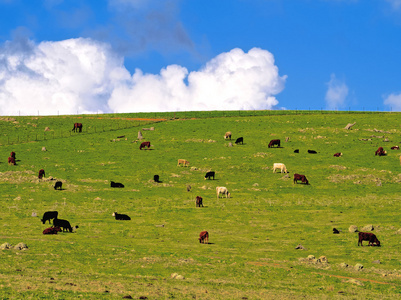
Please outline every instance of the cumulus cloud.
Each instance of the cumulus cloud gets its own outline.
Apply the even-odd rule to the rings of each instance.
[[[384,100],[384,104],[390,106],[393,111],[401,111],[401,93],[397,94],[393,94],[395,93],[388,95]]]
[[[328,87],[325,97],[326,104],[326,108],[330,110],[339,109],[344,107],[345,101],[348,95],[348,88],[346,84],[342,81],[336,78],[335,74],[331,74],[331,78],[329,82],[327,83]]]
[[[180,65],[171,65],[161,70],[159,74],[146,74],[138,69],[131,75],[124,66],[123,57],[119,56],[111,49],[110,45],[89,39],[80,38],[54,42],[43,42],[37,45],[28,40],[7,42],[0,50],[0,115],[37,114],[45,115],[60,114],[159,111],[208,110],[273,109],[278,103],[275,96],[283,90],[286,76],[280,77],[272,53],[255,47],[246,53],[240,49],[234,49],[229,52],[221,54],[211,60],[201,70],[190,72]]]

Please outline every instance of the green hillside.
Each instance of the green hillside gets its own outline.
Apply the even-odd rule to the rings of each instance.
[[[279,112],[216,112],[163,114],[136,114],[116,115],[0,118],[0,227],[0,244],[8,243],[14,246],[21,242],[28,245],[28,250],[0,249],[0,299],[120,299],[129,295],[136,299],[290,299],[306,298],[395,299],[401,292],[401,254],[400,189],[401,181],[400,150],[390,150],[392,146],[401,144],[400,114],[396,113]],[[54,235],[43,235],[42,231],[51,225],[40,222],[43,212],[57,210],[60,217],[79,227],[74,233],[64,232]],[[381,243],[381,247],[358,246],[358,234],[348,230],[352,224],[360,230],[370,224]],[[139,150],[138,131],[152,144],[150,150]],[[226,186],[231,194],[229,199],[216,197],[216,186]],[[293,183],[293,173],[305,174],[311,185]],[[273,163],[284,163],[290,174],[273,173]],[[199,244],[198,237],[203,229],[210,233],[209,244]],[[116,221],[112,215],[113,211],[129,215],[132,221]],[[11,151],[16,151],[17,166],[8,165],[7,159]],[[85,125],[82,133],[71,132],[74,121]],[[281,139],[281,148],[267,148],[271,139]],[[206,171],[216,171],[215,180],[203,180]],[[120,189],[110,188],[110,181],[121,182],[126,186]],[[203,197],[204,208],[195,207],[195,196]],[[177,166],[178,158],[190,161],[190,167]],[[375,152],[381,145],[387,152],[386,156],[375,156]],[[55,180],[63,181],[63,190],[53,190]],[[40,181],[37,177],[39,169],[46,170],[46,177]],[[306,258],[310,255],[327,258],[328,262]],[[226,131],[232,131],[233,141],[223,139]],[[239,137],[244,137],[244,145],[237,145],[233,142]],[[347,123],[357,122],[350,130],[343,129]],[[160,184],[152,181],[155,174],[160,176]],[[308,154],[307,149],[316,150],[318,154]],[[344,153],[342,157],[333,157],[336,152]],[[333,234],[333,228],[340,230],[340,234]],[[362,269],[355,269],[356,264],[364,265]],[[305,249],[295,249],[300,243]]]

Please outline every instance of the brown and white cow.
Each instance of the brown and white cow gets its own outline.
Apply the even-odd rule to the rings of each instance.
[[[230,132],[226,132],[224,138],[225,139],[230,139],[231,140],[232,133]]]
[[[202,231],[199,236],[199,242],[201,243],[205,243],[205,240],[208,245],[209,233],[207,231]]]
[[[341,157],[342,155],[342,153],[336,153],[332,156],[337,157]]]
[[[298,181],[300,181],[305,184],[309,184],[308,180],[307,180],[305,175],[298,174],[294,174],[294,178],[293,181],[294,183],[298,183]]]
[[[369,242],[368,246],[380,246],[380,242],[377,238],[373,233],[361,232],[358,233],[359,238],[358,243],[358,247],[359,245],[363,246],[362,242],[364,241],[368,241]]]

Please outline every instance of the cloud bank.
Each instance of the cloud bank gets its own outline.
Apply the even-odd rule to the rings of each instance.
[[[108,44],[89,39],[79,38],[55,42],[42,42],[37,45],[28,40],[8,41],[0,49],[0,115],[44,115],[90,113],[177,111],[200,110],[212,110],[273,109],[278,103],[275,96],[284,89],[286,76],[280,76],[272,54],[266,50],[255,48],[246,53],[240,49],[235,49],[217,56],[211,60],[200,70],[190,72],[184,67],[177,65],[170,65],[162,69],[159,74],[146,74],[138,69],[132,75],[124,66],[124,58],[116,54]]]
[[[401,111],[401,93],[397,94],[391,93],[393,94],[388,95],[384,100],[384,105],[387,105],[391,107],[391,110],[396,111]]]
[[[344,107],[345,101],[348,95],[348,88],[346,84],[342,81],[337,79],[335,75],[336,74],[331,74],[331,78],[329,82],[327,83],[328,87],[328,89],[325,96],[326,106],[327,110],[332,110],[339,109]]]

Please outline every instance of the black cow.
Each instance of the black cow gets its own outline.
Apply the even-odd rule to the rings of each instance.
[[[294,150],[294,153],[299,153],[299,149],[295,149],[297,150]]]
[[[199,196],[197,196],[196,199],[196,207],[200,207],[202,206],[203,208],[203,198]]]
[[[373,245],[376,244],[376,246],[380,246],[380,242],[377,238],[373,233],[359,232],[358,234],[359,238],[358,243],[358,247],[359,245],[363,246],[362,241],[367,241],[370,243],[367,245],[371,246],[375,246]]]
[[[154,175],[153,179],[155,180],[153,181],[159,183],[160,182],[159,177],[159,175]]]
[[[63,228],[63,232],[66,231],[72,232],[72,228],[69,221],[61,219],[55,218],[53,221],[53,225],[54,227],[58,227]]]
[[[146,147],[149,149],[151,145],[149,141],[145,142],[142,142],[139,149],[141,150],[145,148]]]
[[[243,144],[243,137],[240,137],[236,139],[235,144],[241,144],[239,143]]]
[[[57,190],[57,189],[62,190],[62,182],[61,181],[57,181],[54,186],[54,189]]]
[[[274,146],[275,145],[277,145],[277,147],[280,147],[280,140],[278,139],[274,139],[270,141],[268,145],[268,148],[270,148]]]
[[[210,179],[212,176],[214,181],[215,177],[215,172],[213,171],[209,171],[211,172],[207,172],[204,178],[206,181],[206,179]]]
[[[82,132],[82,127],[83,127],[82,123],[74,123],[74,127],[73,127],[72,131],[76,132],[77,131]]]
[[[118,188],[124,188],[124,185],[121,183],[116,182],[112,181],[111,182],[111,187]]]
[[[111,215],[114,216],[116,220],[131,220],[131,219],[128,215],[124,214],[119,214],[116,212],[115,212]]]
[[[40,169],[38,174],[38,178],[41,179],[43,179],[41,178],[45,176],[45,172],[44,169]]]
[[[313,154],[317,154],[317,151],[313,150],[308,150],[308,153]]]
[[[56,211],[48,211],[46,212],[45,212],[42,219],[41,220],[44,225],[47,220],[48,220],[50,225],[50,220],[52,219],[56,219],[58,215],[58,212]]]

